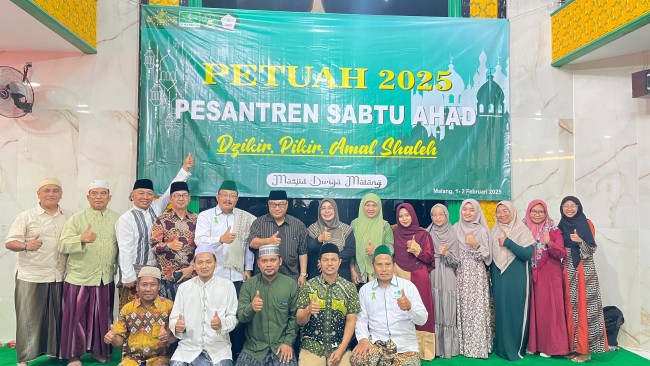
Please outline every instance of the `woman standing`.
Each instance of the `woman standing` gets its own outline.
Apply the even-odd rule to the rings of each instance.
[[[431,212],[432,223],[427,230],[432,239],[434,247],[434,260],[437,264],[430,274],[430,278],[434,301],[436,348],[436,355],[447,359],[459,354],[459,338],[457,324],[457,287],[456,270],[460,261],[459,252],[460,243],[453,228],[449,222],[449,214],[447,208],[441,204],[437,204],[432,207]]]
[[[583,362],[591,359],[590,352],[604,352],[608,350],[599,284],[593,257],[597,247],[594,237],[594,227],[584,214],[580,201],[575,196],[567,196],[561,202],[561,219],[558,225],[560,230],[567,253],[564,263],[565,303],[571,355],[566,356],[576,362]]]
[[[492,349],[489,291],[486,265],[490,265],[491,258],[487,224],[479,203],[473,199],[467,199],[462,202],[460,215],[461,219],[454,226],[460,245],[460,262],[457,272],[457,307],[460,353],[466,357],[477,358],[487,358]]]
[[[352,264],[355,253],[355,242],[351,227],[339,221],[339,217],[337,205],[333,199],[326,198],[320,201],[319,206],[318,220],[308,227],[307,247],[308,253],[308,264],[307,269],[309,278],[317,277],[320,273],[318,266],[321,246],[327,243],[335,244],[339,250],[339,256],[342,261],[339,271],[340,276],[351,282],[351,273],[350,268]]]
[[[435,328],[433,302],[431,284],[429,278],[429,273],[435,266],[432,249],[431,238],[424,229],[420,228],[418,219],[412,206],[406,202],[397,207],[398,222],[393,230],[395,250],[394,254],[395,272],[397,276],[411,281],[417,288],[423,303],[428,313],[427,322],[421,326],[416,326],[416,332],[418,341],[420,358],[427,361],[435,359]]]
[[[540,352],[540,356],[547,357],[554,355],[565,355],[569,353],[568,349],[569,345],[564,301],[563,276],[561,260],[566,256],[566,252],[560,231],[549,216],[546,203],[541,200],[534,200],[529,203],[524,221],[535,240],[535,248],[531,263],[532,267],[532,283],[529,339],[528,344],[528,351],[532,353]]]
[[[497,204],[496,211],[497,222],[490,231],[493,262],[491,268],[491,275],[493,290],[495,318],[495,332],[494,351],[499,357],[512,361],[524,358],[528,341],[529,299],[531,279],[531,259],[534,249],[533,244],[535,240],[527,226],[518,219],[516,209],[513,203],[509,201],[502,201]]]
[[[382,210],[382,203],[379,197],[373,193],[368,193],[363,198],[360,204],[357,218],[352,221],[351,225],[354,234],[356,245],[356,253],[355,260],[357,265],[352,272],[352,282],[358,285],[374,280],[374,273],[372,263],[375,248],[381,245],[385,245],[393,251],[393,232],[388,222],[384,220]]]

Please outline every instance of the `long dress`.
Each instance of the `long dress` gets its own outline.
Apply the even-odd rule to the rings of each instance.
[[[528,350],[533,353],[541,352],[550,355],[564,355],[569,353],[569,344],[564,299],[564,287],[562,265],[561,260],[567,256],[559,229],[555,229],[549,232],[550,240],[549,248],[539,248],[535,251],[534,264],[532,271],[532,281],[530,323]],[[543,245],[537,242],[537,246]]]
[[[457,273],[457,310],[459,337],[460,353],[466,357],[477,358],[487,358],[492,349],[490,318],[490,309],[488,279],[484,261],[487,255],[475,250],[460,250],[460,262]]]
[[[491,276],[493,288],[495,319],[495,328],[494,351],[499,357],[512,361],[524,358],[528,339],[528,327],[531,274],[530,260],[535,246],[522,247],[507,237],[503,245],[509,249],[515,255],[515,259],[509,264],[505,271],[501,271],[494,262],[491,266]]]
[[[400,204],[397,208],[398,213],[402,207],[408,211],[412,219],[411,225],[406,228],[398,222],[393,231],[394,237],[394,254],[395,272],[397,276],[411,281],[417,288],[423,303],[428,313],[428,317],[425,324],[416,327],[420,358],[427,361],[435,358],[435,337],[434,302],[429,275],[430,271],[435,265],[430,235],[420,227],[414,211],[410,204]],[[417,257],[408,251],[406,238],[414,238],[421,247],[421,251]]]
[[[578,266],[574,267],[570,248],[566,248],[567,252],[564,263],[565,301],[570,347],[569,351],[584,354],[591,352],[604,352],[608,349],[599,283],[593,258],[596,248],[580,243],[580,250],[582,258]]]
[[[454,251],[449,251],[447,256],[440,255],[436,254],[436,267],[431,271],[430,276],[434,302],[436,345],[436,355],[443,358],[450,358],[460,353],[459,338],[457,323],[457,289],[456,268],[458,267],[460,260],[458,248]]]

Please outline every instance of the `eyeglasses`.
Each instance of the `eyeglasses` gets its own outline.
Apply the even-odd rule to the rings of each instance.
[[[321,209],[319,210],[324,211],[334,211],[334,208],[332,207],[321,207]]]
[[[543,211],[532,210],[530,211],[531,215],[544,215],[545,213],[545,211],[541,210]]]
[[[567,209],[576,209],[580,206],[578,205],[568,205],[566,204],[562,206],[562,208]]]
[[[289,204],[285,202],[281,203],[271,203],[271,202],[267,205],[271,208],[283,208],[287,206]]]
[[[229,193],[219,193],[218,195],[223,198],[237,199],[238,198],[238,194],[233,193],[227,194]]]
[[[173,194],[172,197],[176,199],[185,199],[189,198],[189,194],[185,193],[187,194]]]

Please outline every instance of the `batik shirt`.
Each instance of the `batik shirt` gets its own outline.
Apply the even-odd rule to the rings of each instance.
[[[154,301],[153,305],[148,308],[141,304],[140,299],[136,299],[126,304],[121,310],[118,318],[114,325],[114,330],[117,335],[122,336],[125,340],[125,344],[123,348],[123,357],[122,366],[140,365],[140,361],[147,361],[147,365],[166,365],[170,362],[167,353],[167,342],[160,342],[158,337],[162,328],[168,326],[169,318],[173,305],[171,300],[158,296]]]
[[[308,323],[304,326],[302,334],[302,348],[318,356],[328,355],[338,349],[343,337],[347,315],[359,313],[361,309],[358,295],[355,285],[339,276],[331,285],[321,275],[310,280],[300,289],[298,299],[298,308],[303,309],[309,305],[313,297],[317,294],[320,310],[318,314],[312,315]]]
[[[173,277],[173,272],[190,266],[193,258],[196,246],[194,241],[197,218],[197,215],[189,211],[181,219],[172,209],[168,209],[155,220],[152,226],[150,244],[156,255],[158,263],[162,273],[162,279],[168,281],[175,281]],[[178,251],[173,250],[166,245],[177,238],[183,244],[182,248]]]

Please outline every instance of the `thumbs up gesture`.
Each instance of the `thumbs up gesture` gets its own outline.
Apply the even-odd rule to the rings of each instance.
[[[222,243],[226,244],[230,244],[233,242],[237,235],[235,233],[231,233],[231,228],[232,227],[228,226],[224,234],[221,235],[219,241]]]
[[[411,253],[417,257],[421,253],[421,249],[420,245],[416,242],[414,237],[413,235],[412,239],[407,241],[407,252]]]
[[[163,346],[167,344],[169,340],[170,332],[168,328],[166,323],[163,323],[160,328],[158,335],[158,344],[159,346]]]
[[[574,232],[570,234],[570,237],[573,242],[580,243],[583,241],[581,237],[577,234],[577,229],[574,229]]]
[[[259,291],[256,291],[255,297],[253,299],[252,303],[252,308],[254,312],[258,312],[262,311],[263,307],[263,300],[261,299]]]
[[[319,313],[320,309],[320,305],[318,299],[318,295],[319,294],[315,293],[311,300],[310,305],[310,311],[312,315],[316,315]]]
[[[505,232],[505,231],[502,230],[502,234],[499,238],[498,241],[500,246],[503,246],[506,238],[507,238],[507,236]]]
[[[370,256],[374,255],[374,252],[376,248],[373,244],[369,241],[365,249],[365,251],[366,255]]]
[[[545,231],[542,235],[541,239],[542,243],[548,246],[550,242],[550,237],[549,232],[547,232]]]
[[[185,171],[189,172],[193,167],[195,163],[194,157],[193,157],[191,153],[188,152],[188,154],[183,163],[182,167]]]
[[[182,313],[180,313],[177,321],[175,327],[175,333],[181,333],[185,332],[185,321],[183,316]]]
[[[41,239],[40,238],[40,234],[38,234],[33,238],[31,239],[26,241],[26,247],[25,247],[27,251],[37,251],[42,245],[43,244]]]
[[[331,237],[331,233],[328,230],[328,228],[324,228],[324,229],[318,237],[318,240],[321,242],[326,243],[330,241],[332,236]]]
[[[218,331],[222,328],[222,324],[217,312],[216,310],[214,313],[214,315],[210,323],[210,325],[213,330]]]
[[[96,235],[91,229],[91,224],[88,224],[86,228],[82,234],[81,233],[80,239],[81,243],[85,244],[89,243],[93,243],[96,239]]]
[[[479,244],[475,236],[473,235],[467,235],[465,239],[465,243],[468,244],[472,246],[472,248],[477,249],[479,246]]]
[[[281,239],[279,236],[279,231],[276,231],[272,236],[267,239],[269,245],[270,244],[278,245],[281,243]]]
[[[411,308],[411,304],[410,300],[406,297],[404,289],[402,289],[401,292],[401,297],[397,299],[397,303],[401,311],[409,311]]]
[[[112,324],[111,323],[109,331],[105,334],[104,339],[104,343],[109,344],[111,344],[116,335],[116,333],[114,329],[114,325]]]
[[[449,252],[448,251],[448,247],[446,243],[445,243],[438,245],[438,251],[440,255],[447,256]]]
[[[178,240],[178,236],[177,235],[175,236],[170,236],[169,239],[171,241],[167,242],[167,246],[172,250],[177,252],[182,248],[183,244],[183,243]]]

